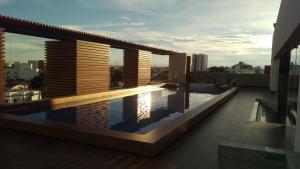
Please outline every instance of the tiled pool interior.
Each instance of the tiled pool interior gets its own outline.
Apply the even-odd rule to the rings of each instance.
[[[72,107],[54,110],[49,110],[38,112],[30,112],[14,113],[14,114],[34,119],[38,119],[70,124],[88,128],[107,128],[113,130],[135,133],[140,134],[144,134],[170,121],[188,111],[210,100],[219,94],[217,91],[211,94],[207,93],[186,92],[185,90],[175,90],[161,89],[163,90],[154,91],[125,97],[111,100],[98,102]]]
[[[250,145],[243,145],[234,143],[230,143],[220,143],[218,147],[218,169],[300,169],[300,153],[267,147],[263,147]]]

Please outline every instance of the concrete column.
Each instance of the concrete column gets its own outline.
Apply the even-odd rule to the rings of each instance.
[[[171,54],[169,57],[169,70],[168,81],[171,83],[177,83],[182,84],[186,83],[187,64],[187,60],[188,54],[184,53],[177,53],[175,54]]]
[[[109,50],[110,46],[102,44],[88,42],[82,41],[47,41],[46,44],[47,74],[47,97],[50,98],[78,95],[97,93],[102,92],[109,91],[110,76],[109,67]]]
[[[146,51],[131,49],[125,49],[123,58],[124,66],[123,72],[124,76],[124,86],[125,88],[129,88],[147,85],[151,82],[151,53]]]
[[[272,92],[276,92],[278,87],[279,70],[280,59],[272,59],[271,63],[271,67],[270,82],[270,91]]]
[[[5,88],[6,79],[5,81],[6,76],[5,78],[5,72],[4,74],[5,70],[4,68],[5,64],[5,47],[4,43],[5,37],[4,38],[5,32],[6,31],[2,28],[0,28],[0,104],[4,104],[5,102],[4,98]]]
[[[277,91],[277,116],[279,121],[285,119],[287,109],[288,93],[288,87],[289,75],[290,57],[290,51],[280,57],[279,64],[279,73]]]

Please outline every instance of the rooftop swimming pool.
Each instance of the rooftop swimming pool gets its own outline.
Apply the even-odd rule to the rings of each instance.
[[[141,134],[144,134],[182,115],[186,112],[208,101],[217,96],[216,91],[212,94],[204,93],[190,93],[183,90],[173,90],[163,89],[161,90],[153,91],[111,100],[98,102],[54,110],[48,110],[35,112],[27,111],[12,114],[23,116],[27,118],[43,120],[74,125],[86,128],[106,128],[112,130]]]
[[[181,135],[186,132],[232,96],[238,92],[238,88],[234,87],[227,90],[211,88],[205,92],[201,92],[194,86],[190,86],[190,90],[172,90],[155,87],[145,88],[138,90],[127,89],[88,96],[88,98],[80,96],[45,100],[41,102],[10,106],[1,109],[0,118],[0,127],[4,127],[72,141],[96,145],[103,147],[110,148],[150,156],[156,155],[165,147]]]

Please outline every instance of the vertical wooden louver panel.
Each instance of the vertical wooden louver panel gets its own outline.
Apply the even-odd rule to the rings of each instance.
[[[77,95],[96,93],[109,91],[110,83],[110,79],[109,58],[109,54],[110,46],[102,44],[82,41],[77,41]]]
[[[127,88],[141,86],[149,84],[151,79],[151,53],[146,51],[137,50],[131,49],[125,49],[123,58],[124,62],[124,87]]]
[[[109,71],[109,52],[110,46],[101,44],[82,41],[51,41],[46,43],[47,72],[47,97],[51,98],[68,96],[77,95],[89,94],[109,91],[110,74]]]
[[[2,28],[0,28],[0,104],[4,104],[5,101],[4,100],[5,84],[6,83],[4,69],[5,69],[4,64],[5,66],[5,51],[4,38],[5,30]]]
[[[151,53],[146,51],[143,51],[139,50],[139,56],[138,73],[138,86],[142,86],[147,85],[150,83],[151,79]]]
[[[48,98],[54,98],[59,97],[76,95],[76,41],[47,41],[46,44],[47,75],[46,86],[47,89],[46,94]]]
[[[138,50],[130,49],[124,49],[123,60],[124,64],[123,75],[124,83],[124,87],[127,88],[137,87],[138,85],[138,57],[139,53]]]

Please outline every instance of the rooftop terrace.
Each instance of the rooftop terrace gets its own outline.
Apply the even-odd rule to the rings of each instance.
[[[265,146],[283,149],[292,150],[291,138],[287,137],[292,129],[283,125],[268,123],[250,122],[251,110],[254,102],[256,98],[262,98],[267,96],[269,91],[267,89],[249,88],[241,88],[239,92],[210,115],[195,126],[188,132],[179,138],[165,149],[157,156],[152,158],[116,151],[79,143],[57,139],[1,128],[0,129],[0,168],[39,168],[69,168],[84,169],[101,167],[110,169],[117,168],[125,168],[129,169],[140,168],[169,168],[200,169],[204,168],[215,169],[218,165],[218,143],[226,141],[259,146]]]

